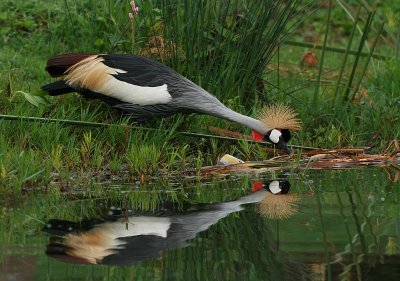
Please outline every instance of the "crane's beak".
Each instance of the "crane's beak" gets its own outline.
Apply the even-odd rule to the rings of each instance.
[[[291,149],[288,147],[287,143],[283,141],[283,140],[281,136],[279,139],[279,142],[275,145],[279,148],[283,150],[290,156],[292,153]]]

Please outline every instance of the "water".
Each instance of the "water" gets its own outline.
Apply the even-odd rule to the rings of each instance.
[[[215,181],[197,182],[191,179],[183,183],[170,184],[162,181],[141,187],[128,185],[103,187],[99,184],[93,186],[90,192],[67,194],[29,194],[18,200],[4,199],[0,222],[1,228],[0,280],[400,280],[400,244],[399,185],[389,180],[387,171],[383,169],[365,169],[338,171],[311,171],[304,174],[289,172],[263,175],[256,178],[245,177]],[[273,195],[280,189],[288,191],[288,181],[290,185],[289,193]],[[261,188],[263,182],[270,189]]]

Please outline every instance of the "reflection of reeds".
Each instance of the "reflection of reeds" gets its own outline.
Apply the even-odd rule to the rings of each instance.
[[[298,207],[299,197],[295,194],[288,194],[284,195],[268,195],[259,203],[258,210],[261,215],[265,216],[270,219],[274,219],[281,220],[286,219],[294,215],[298,211]]]
[[[390,236],[389,235],[386,247],[386,251],[385,251],[387,255],[396,255],[400,253],[400,249],[399,245],[396,240],[396,237]]]

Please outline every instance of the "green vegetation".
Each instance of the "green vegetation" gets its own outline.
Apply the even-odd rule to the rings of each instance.
[[[399,139],[400,85],[400,64],[398,58],[400,42],[400,1],[333,0],[319,1],[297,0],[281,1],[205,0],[136,0],[139,11],[131,23],[127,14],[131,11],[128,1],[62,0],[2,0],[0,5],[0,116],[0,131],[0,275],[12,270],[10,263],[24,265],[21,270],[35,276],[37,280],[223,280],[296,280],[312,271],[312,278],[332,279],[348,280],[355,277],[388,280],[396,274],[399,252],[399,199],[397,185],[399,172],[396,168],[335,171],[287,171],[292,190],[288,196],[270,196],[275,200],[295,197],[294,204],[267,202],[265,211],[260,204],[245,206],[246,211],[234,213],[200,234],[185,248],[164,251],[160,259],[126,267],[69,265],[47,257],[44,252],[49,236],[41,231],[49,219],[78,221],[106,219],[110,206],[149,212],[157,211],[168,201],[179,213],[187,204],[194,212],[199,204],[232,201],[249,194],[254,180],[270,180],[279,176],[280,172],[254,176],[232,175],[219,179],[201,179],[196,175],[199,167],[216,164],[221,155],[228,153],[245,160],[263,160],[275,155],[264,146],[242,139],[234,141],[210,136],[209,125],[248,135],[250,131],[237,124],[207,116],[174,116],[142,125],[133,124],[132,120],[99,101],[83,99],[77,94],[49,98],[39,88],[52,80],[44,70],[46,60],[54,55],[70,52],[105,53],[132,53],[148,56],[167,64],[217,96],[224,104],[244,114],[256,116],[266,104],[281,102],[293,106],[304,125],[304,130],[295,134],[290,144],[324,148],[367,147],[371,153],[382,153],[392,140]],[[272,209],[277,213],[285,211],[293,216],[281,221],[267,212]],[[294,156],[293,167],[300,161],[300,154]],[[17,116],[37,118],[29,120]]]
[[[150,56],[174,68],[215,95],[230,108],[255,117],[266,103],[285,102],[295,108],[304,124],[304,130],[293,137],[292,144],[316,147],[371,147],[373,152],[380,152],[394,139],[398,139],[400,132],[392,127],[399,122],[400,96],[400,65],[394,53],[398,48],[399,5],[390,6],[381,0],[381,6],[370,7],[363,1],[328,1],[315,4],[300,0],[284,1],[213,1],[178,0],[173,2],[165,0],[137,1],[140,10],[131,23],[128,17],[130,10],[129,1],[50,1],[46,0],[20,1],[7,1],[0,2],[0,114],[103,123],[112,125],[99,127],[67,124],[61,122],[33,122],[0,120],[0,184],[5,192],[17,192],[34,188],[70,187],[73,180],[87,178],[89,182],[111,178],[121,181],[129,181],[140,176],[215,164],[220,155],[231,153],[244,159],[260,160],[270,156],[261,146],[241,140],[238,144],[223,140],[189,136],[179,133],[186,131],[209,134],[208,125],[250,134],[242,126],[207,116],[175,116],[140,127],[132,127],[129,119],[98,101],[88,101],[74,94],[53,98],[44,95],[39,88],[52,80],[44,70],[45,61],[53,55],[70,52],[107,53],[132,53]],[[306,52],[312,52],[319,60],[314,63],[306,63],[303,58]],[[310,42],[311,47],[298,46]]]

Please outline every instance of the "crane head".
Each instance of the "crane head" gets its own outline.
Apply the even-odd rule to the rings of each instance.
[[[291,130],[301,130],[301,121],[297,117],[297,113],[288,106],[281,104],[267,106],[261,113],[260,119],[269,129],[266,134],[262,134],[258,132],[253,130],[252,134],[254,140],[259,141],[265,141],[269,142],[273,144],[277,147],[284,150],[286,153],[290,154],[291,152],[287,144],[291,137]]]
[[[287,129],[273,129],[268,131],[265,135],[263,135],[254,130],[252,132],[253,139],[256,141],[265,141],[273,144],[277,147],[284,150],[287,154],[291,154],[291,150],[289,148],[287,144],[288,142],[291,138],[291,134],[289,130]]]

